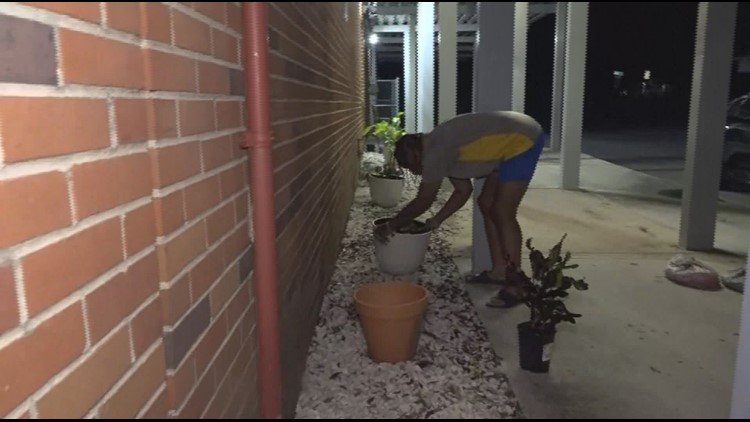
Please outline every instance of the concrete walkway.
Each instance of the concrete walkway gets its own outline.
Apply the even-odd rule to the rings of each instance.
[[[528,309],[522,305],[512,310],[489,309],[484,304],[496,291],[483,286],[469,286],[469,292],[488,331],[495,351],[505,362],[508,378],[526,416],[532,418],[728,418],[739,326],[741,295],[732,291],[706,292],[678,286],[663,277],[666,262],[676,253],[680,216],[679,202],[662,191],[676,188],[673,184],[589,157],[582,160],[582,192],[556,190],[559,171],[555,158],[546,154],[520,212],[520,219],[525,238],[532,237],[537,248],[548,249],[568,232],[564,250],[572,251],[573,261],[581,265],[576,275],[584,276],[590,285],[590,291],[572,293],[567,303],[570,310],[583,314],[577,325],[561,324],[552,353],[551,372],[545,375],[532,374],[519,369],[516,325],[528,318]],[[739,203],[723,202],[717,227],[717,245],[721,252],[693,254],[722,273],[744,265],[748,241],[749,214]],[[471,263],[471,209],[469,205],[456,218],[460,233],[451,239],[454,258],[461,272],[469,272]]]

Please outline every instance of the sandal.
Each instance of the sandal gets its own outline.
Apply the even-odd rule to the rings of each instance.
[[[466,282],[468,284],[485,284],[504,285],[506,280],[499,279],[501,280],[494,279],[489,276],[489,271],[484,271],[479,274],[467,279]]]
[[[511,293],[506,289],[501,289],[494,297],[487,302],[486,306],[492,308],[503,308],[505,309],[514,307],[521,303],[521,299],[517,296]]]

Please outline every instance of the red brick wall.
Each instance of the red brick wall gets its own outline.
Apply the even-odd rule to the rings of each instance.
[[[0,194],[0,416],[61,417],[252,417],[257,413],[255,311],[251,284],[252,258],[246,154],[238,147],[243,129],[243,103],[240,6],[233,3],[5,3],[0,4]]]
[[[268,4],[273,132],[275,136],[274,156],[279,264],[279,285],[282,331],[282,361],[285,416],[292,416],[299,392],[301,375],[324,293],[333,270],[353,196],[357,174],[357,143],[363,128],[363,50],[359,4],[352,2],[286,3],[273,2]]]

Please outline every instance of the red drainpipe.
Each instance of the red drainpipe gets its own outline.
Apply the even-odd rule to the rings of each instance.
[[[272,152],[272,138],[270,122],[270,109],[266,2],[243,2],[244,61],[247,119],[246,145],[248,154],[249,170],[248,175],[253,201],[253,223],[255,230],[254,263],[257,312],[259,388],[260,396],[260,417],[266,419],[281,419],[281,388],[279,311],[277,291],[277,264]]]

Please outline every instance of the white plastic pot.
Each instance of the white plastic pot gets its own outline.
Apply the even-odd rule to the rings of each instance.
[[[393,179],[378,177],[371,174],[368,178],[370,188],[371,198],[375,204],[384,208],[390,208],[398,205],[401,199],[404,186],[404,178]]]
[[[388,274],[396,276],[408,275],[417,272],[424,261],[431,234],[431,230],[425,233],[411,234],[395,233],[386,244],[375,239],[375,248],[376,260],[381,271]],[[377,226],[386,222],[388,218],[381,218],[373,222],[373,229]]]

